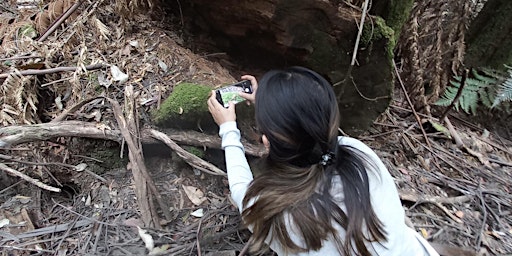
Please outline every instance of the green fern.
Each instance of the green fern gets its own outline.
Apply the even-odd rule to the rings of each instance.
[[[493,103],[492,106],[493,108],[504,102],[508,101],[512,101],[512,67],[508,66],[507,65],[508,71],[508,76],[502,84],[500,85]]]
[[[487,108],[494,108],[506,101],[512,101],[512,67],[507,67],[509,72],[504,72],[491,69],[472,70],[472,77],[467,77],[465,81],[465,85],[457,102],[453,105],[458,112],[460,109],[469,114],[475,114],[479,105],[482,105]],[[437,102],[433,103],[436,105],[443,106],[449,106],[455,98],[460,87],[462,78],[459,76],[455,76],[453,80],[450,81],[451,86],[447,87],[444,93]],[[505,111],[506,111],[508,106],[503,106]]]

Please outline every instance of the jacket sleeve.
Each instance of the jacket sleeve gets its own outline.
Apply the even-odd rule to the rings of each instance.
[[[219,135],[222,137],[222,148],[225,152],[225,159],[229,185],[232,199],[236,204],[240,212],[242,212],[242,202],[250,183],[253,179],[253,176],[249,166],[245,155],[244,148],[240,141],[240,133],[235,121],[229,121],[231,122],[226,122],[220,125]]]

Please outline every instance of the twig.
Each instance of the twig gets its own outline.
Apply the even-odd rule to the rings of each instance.
[[[183,159],[189,164],[194,167],[202,171],[213,175],[217,175],[226,176],[226,173],[215,166],[205,161],[191,153],[186,151],[173,141],[169,137],[163,133],[152,129],[149,130],[152,137],[159,140],[163,142],[173,150]]]
[[[249,240],[244,246],[238,255],[239,256],[243,256],[249,251],[250,243],[251,239],[249,239]]]
[[[70,15],[78,9],[78,7],[85,1],[80,0],[76,0],[78,1],[72,6],[57,19],[46,31],[46,32],[37,39],[38,43],[43,41],[61,25]]]
[[[353,51],[351,62],[344,79],[344,81],[347,81],[345,80],[351,76],[351,74],[352,70],[355,64],[359,46],[360,41],[364,26],[364,24],[366,16],[368,10],[369,0],[365,0],[360,21],[360,24],[358,32],[354,46]],[[343,81],[335,84],[333,85],[335,86],[343,82]]]
[[[98,97],[94,97],[84,100],[73,106],[64,110],[63,112],[53,119],[50,123],[53,122],[53,123],[61,121],[65,119],[67,115],[68,115],[71,113],[76,111],[85,105],[97,99],[104,98],[100,96]]]
[[[60,166],[72,169],[73,170],[77,170],[76,166],[68,164],[62,163],[51,162],[49,163],[43,163],[33,162],[16,159],[11,156],[0,154],[0,159],[8,160],[20,163],[32,165],[37,165],[41,166],[54,165]],[[100,176],[89,170],[85,169],[84,171],[90,175],[100,180],[101,181],[106,183],[107,181],[106,179]]]
[[[448,118],[449,117],[444,116],[442,120],[444,121],[449,131],[457,146],[457,147],[461,148],[465,147],[463,142]]]
[[[43,58],[40,56],[13,56],[15,57],[1,58],[0,61],[4,61],[17,60],[22,59],[39,58]]]
[[[429,196],[421,196],[414,194],[407,193],[402,191],[399,191],[399,195],[401,200],[409,201],[419,203],[450,203],[448,204],[464,203],[470,201],[472,198],[472,196],[468,195],[459,196],[455,197],[451,197]]]
[[[197,254],[198,256],[202,256],[200,242],[201,227],[202,227],[203,218],[201,218],[199,222],[199,223],[196,234],[196,242]]]
[[[468,74],[468,70],[466,69],[464,69],[462,75],[460,86],[457,91],[456,95],[450,104],[445,110],[442,115],[441,114],[440,120],[444,120],[446,116],[447,116],[449,112],[454,106],[458,101],[458,100],[462,94],[462,92],[466,83],[466,81]]]
[[[46,227],[37,229],[16,235],[18,239],[30,238],[39,236],[53,233],[60,232],[67,230],[70,225],[73,229],[82,227],[93,223],[89,220],[80,220],[74,224],[72,223],[68,223],[51,226]],[[9,238],[5,238],[0,241],[3,242],[10,241],[13,239]]]
[[[20,69],[19,74],[26,76],[27,75],[35,75],[50,74],[54,73],[71,71],[75,71],[81,67],[57,67],[55,68],[44,69],[38,70],[40,69],[33,69],[21,70]],[[104,67],[106,67],[106,65],[102,64],[95,64],[86,66],[85,67],[86,70],[93,70],[100,69]],[[6,78],[8,77],[10,73],[2,73],[4,74],[0,74],[0,79]]]
[[[43,189],[48,190],[54,192],[61,192],[61,189],[57,188],[47,185],[36,179],[30,177],[16,170],[9,167],[2,163],[0,163],[0,170],[6,171],[6,172],[10,174],[18,177]]]
[[[422,124],[417,112],[416,111],[408,95],[408,93],[401,79],[400,75],[396,66],[396,64],[393,59],[393,66],[398,79],[402,89],[404,93],[408,103],[409,104],[419,126],[419,127],[421,130],[424,137],[425,141],[431,150],[432,147],[424,129],[423,128]]]

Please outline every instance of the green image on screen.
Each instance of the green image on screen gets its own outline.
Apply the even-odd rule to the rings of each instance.
[[[235,90],[225,91],[221,91],[221,96],[223,104],[224,102],[224,107],[228,107],[230,101],[236,103],[234,104],[241,102],[245,100],[245,99],[241,97],[238,93],[239,91],[243,91],[241,89],[239,90]]]

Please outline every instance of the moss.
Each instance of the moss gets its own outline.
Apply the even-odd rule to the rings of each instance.
[[[395,31],[396,39],[398,39],[398,37],[404,24],[407,20],[409,16],[413,6],[415,0],[391,0],[389,4],[388,11],[387,15],[385,17],[387,25],[394,31]]]
[[[386,52],[391,60],[395,54],[393,54],[396,43],[396,36],[394,30],[386,24],[383,18],[376,16],[378,17],[374,17],[372,21],[365,22],[363,27],[363,31],[361,37],[361,45],[365,47],[371,47],[372,42],[381,40],[386,39],[387,41]]]
[[[190,83],[181,83],[174,87],[174,89],[170,96],[162,103],[160,109],[154,112],[153,113],[153,120],[158,124],[162,124],[174,118],[199,113],[203,113],[208,111],[206,102],[209,94],[212,88],[207,86]]]
[[[196,147],[186,147],[185,150],[194,155],[200,158],[204,158],[205,154],[204,150],[201,149]]]

